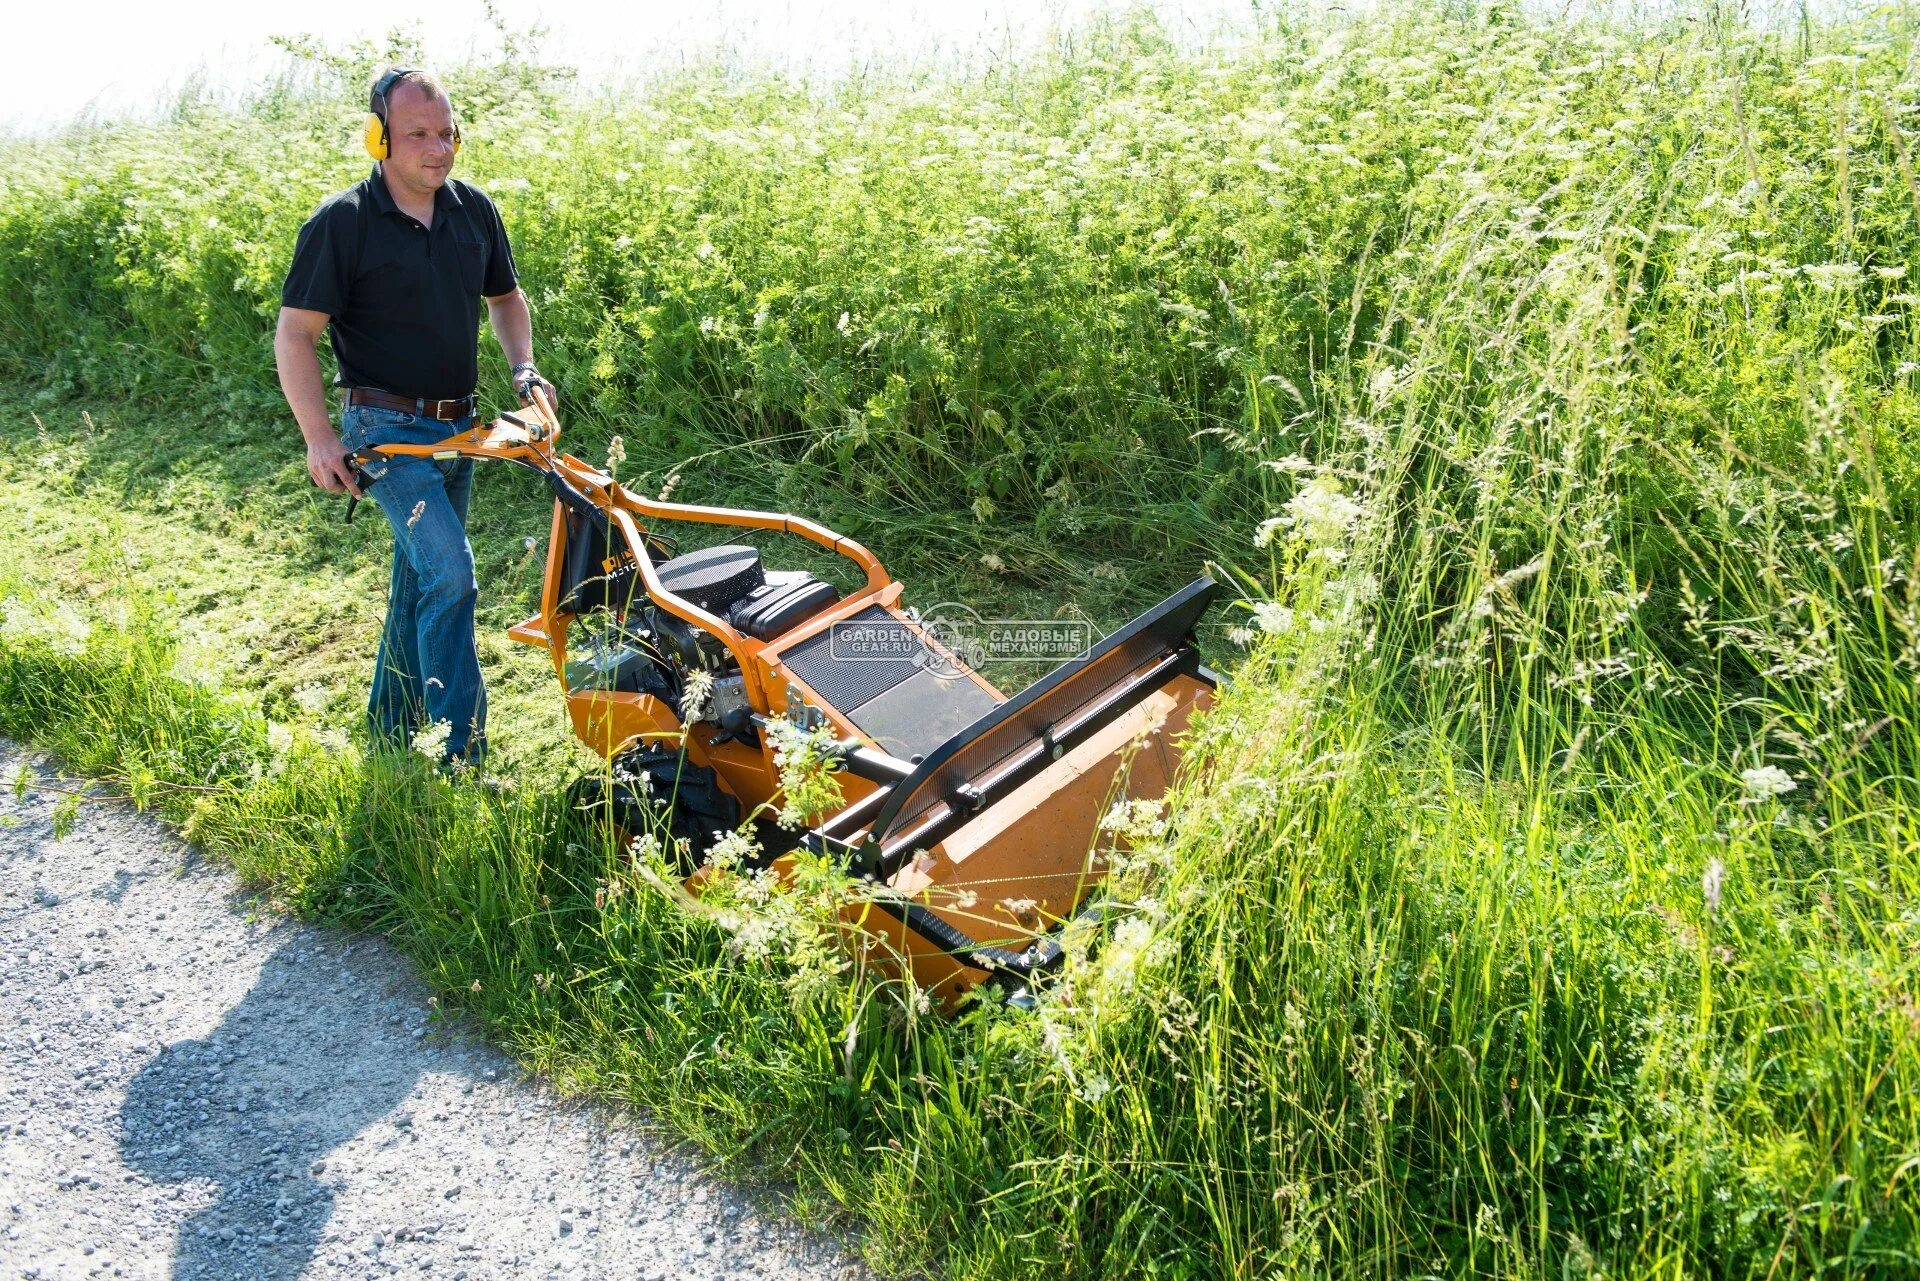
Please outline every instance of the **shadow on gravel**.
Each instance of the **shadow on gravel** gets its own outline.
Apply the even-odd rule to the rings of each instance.
[[[133,1079],[121,1107],[124,1164],[159,1182],[210,1180],[219,1183],[219,1199],[186,1221],[174,1249],[172,1275],[177,1281],[224,1276],[266,1281],[296,1278],[310,1262],[331,1212],[333,1193],[313,1168],[325,1155],[392,1110],[411,1092],[423,1065],[421,1056],[379,1019],[378,981],[365,978],[353,985],[333,980],[340,956],[310,937],[285,943],[268,958],[254,986],[208,1037],[171,1044]]]
[[[113,873],[110,881],[88,891],[89,896],[117,906],[125,896],[126,892],[136,884],[163,874],[156,869],[137,873],[118,868]],[[164,874],[177,875],[193,869],[199,862],[197,850],[192,857],[184,861],[178,871]]]

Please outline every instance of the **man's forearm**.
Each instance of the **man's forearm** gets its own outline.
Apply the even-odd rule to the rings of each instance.
[[[531,363],[533,359],[530,311],[522,293],[516,292],[499,301],[489,299],[489,317],[492,330],[504,353],[510,367]]]
[[[297,334],[282,332],[276,335],[275,352],[280,385],[305,439],[310,442],[327,438],[334,434],[326,396],[324,379],[315,347]]]

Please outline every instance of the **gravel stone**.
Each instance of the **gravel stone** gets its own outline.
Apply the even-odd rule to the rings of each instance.
[[[0,1278],[356,1279],[378,1274],[505,1278],[753,1277],[781,1281],[866,1277],[845,1242],[781,1222],[777,1193],[724,1184],[623,1113],[562,1100],[444,1011],[419,1036],[430,993],[409,962],[383,942],[282,919],[151,819],[112,799],[83,804],[72,832],[53,840],[54,789],[82,786],[36,755],[0,738],[0,780],[28,770],[27,794],[0,791],[0,1093],[0,1200],[11,1220],[0,1235]],[[777,1230],[738,1231],[745,1220]]]

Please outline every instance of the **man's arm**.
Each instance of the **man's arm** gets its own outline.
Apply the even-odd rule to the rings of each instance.
[[[276,365],[281,387],[306,441],[309,473],[316,485],[331,492],[347,492],[361,496],[346,458],[347,451],[332,426],[316,345],[330,318],[324,312],[282,306],[275,338]]]
[[[499,296],[486,298],[491,328],[511,367],[533,363],[530,310],[522,290],[516,286],[508,293]]]
[[[538,373],[533,361],[530,311],[523,292],[517,286],[508,293],[487,297],[490,325],[513,371],[513,383],[524,405],[531,402],[531,387],[537,385],[545,391],[551,404],[557,401],[557,392],[553,384]]]

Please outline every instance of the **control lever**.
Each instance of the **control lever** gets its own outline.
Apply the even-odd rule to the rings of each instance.
[[[346,455],[353,475],[355,485],[363,494],[375,484],[381,474],[371,473],[364,469],[363,462],[371,460],[371,456],[357,450]],[[343,523],[351,523],[360,497],[350,491]]]

